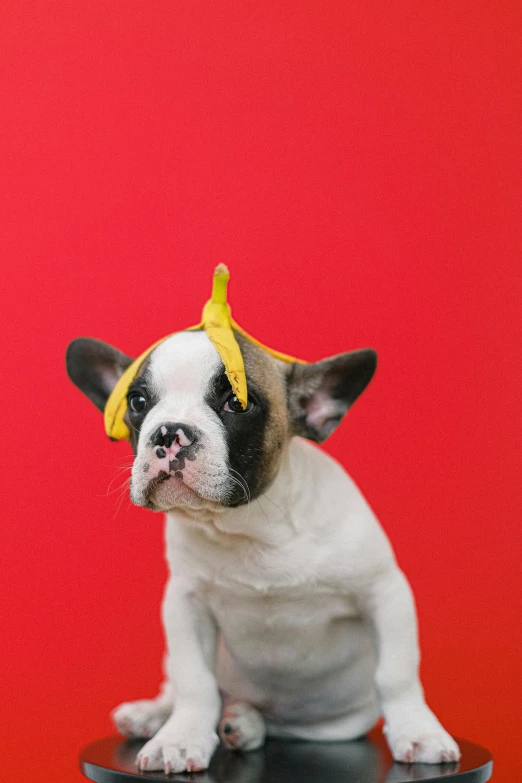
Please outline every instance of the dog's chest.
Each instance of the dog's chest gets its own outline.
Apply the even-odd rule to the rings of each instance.
[[[220,584],[207,584],[202,589],[202,596],[221,626],[227,626],[230,622],[239,624],[240,620],[247,626],[258,625],[268,628],[292,631],[316,625],[326,625],[342,618],[359,616],[355,600],[336,592],[332,587],[316,584],[306,584],[294,587],[275,587],[258,590],[244,585]]]
[[[347,623],[359,616],[355,602],[329,589],[317,585],[274,589],[267,591],[260,591],[223,585],[207,586],[204,599],[229,647],[235,654],[252,662],[269,656],[273,663],[277,661],[279,665],[291,664],[295,659],[296,644],[310,650],[326,646],[335,646],[337,639],[344,634]]]

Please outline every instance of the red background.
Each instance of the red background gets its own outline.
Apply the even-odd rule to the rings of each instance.
[[[273,347],[311,359],[370,344],[381,355],[377,377],[326,448],[345,463],[382,520],[417,596],[423,653],[422,673],[428,700],[450,731],[487,745],[497,755],[497,781],[518,778],[520,683],[520,289],[520,160],[515,160],[520,136],[520,6],[513,2],[238,2],[138,2],[131,0],[56,2],[4,2],[2,9],[2,214],[3,454],[1,653],[3,769],[10,780],[15,768],[42,781],[80,781],[76,758],[80,746],[111,731],[107,713],[122,700],[155,694],[163,649],[158,607],[165,578],[161,518],[105,492],[130,450],[105,438],[100,415],[65,378],[63,356],[67,342],[78,335],[96,335],[135,355],[160,336],[198,321],[216,262],[230,264],[233,314],[249,331]]]

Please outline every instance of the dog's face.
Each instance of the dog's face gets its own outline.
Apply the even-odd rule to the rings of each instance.
[[[241,505],[260,495],[270,484],[277,474],[285,444],[294,435],[300,435],[320,443],[334,430],[349,407],[369,383],[376,367],[376,354],[370,350],[347,353],[313,364],[287,364],[276,359],[240,335],[236,335],[243,356],[248,386],[248,406],[244,411],[233,393],[220,357],[204,331],[179,332],[161,343],[146,359],[128,390],[128,408],[125,419],[131,433],[131,443],[135,457],[132,471],[131,498],[135,504],[163,511],[175,509],[214,509]],[[104,343],[86,337],[71,342],[67,352],[67,371],[74,382],[102,411],[115,383],[133,360]]]

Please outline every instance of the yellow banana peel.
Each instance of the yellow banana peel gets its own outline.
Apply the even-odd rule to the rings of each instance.
[[[230,275],[225,264],[219,264],[214,273],[212,295],[210,300],[204,306],[201,322],[184,331],[204,330],[216,349],[224,364],[226,373],[234,393],[245,410],[248,400],[247,382],[242,354],[234,334],[235,331],[280,361],[306,363],[302,360],[273,350],[264,345],[244,331],[231,317],[231,311],[227,301],[227,287]],[[143,362],[157,346],[173,335],[168,335],[152,345],[135,360],[125,371],[118,380],[106,404],[104,412],[104,422],[107,435],[113,440],[130,439],[130,431],[124,419],[127,409],[127,393],[130,385],[136,376]]]
[[[234,393],[245,410],[247,403],[247,386],[243,360],[239,346],[236,340],[232,329],[230,308],[227,302],[227,288],[229,277],[228,269],[224,265],[220,265],[215,269],[212,296],[203,309],[202,323],[207,335],[217,350],[225,366],[226,373]]]

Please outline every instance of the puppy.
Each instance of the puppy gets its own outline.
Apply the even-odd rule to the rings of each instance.
[[[132,470],[131,499],[135,504],[166,514],[166,547],[170,574],[161,611],[167,639],[166,678],[158,698],[122,704],[112,713],[116,726],[124,735],[149,738],[135,760],[140,770],[204,771],[220,739],[229,748],[251,750],[261,746],[266,736],[319,740],[349,740],[365,734],[383,714],[388,744],[396,761],[436,763],[459,760],[459,748],[426,704],[418,674],[419,654],[414,603],[408,582],[396,563],[390,544],[363,496],[341,466],[312,443],[323,443],[370,381],[376,368],[376,354],[369,349],[347,353],[312,364],[286,364],[237,334],[250,390],[245,410],[234,395],[218,353],[204,331],[184,331],[167,338],[148,356],[128,390],[126,420],[135,457]],[[67,369],[72,380],[102,411],[113,387],[132,360],[111,346],[81,337],[67,348]]]

